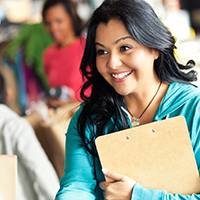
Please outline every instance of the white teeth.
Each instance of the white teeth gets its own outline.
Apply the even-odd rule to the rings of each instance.
[[[112,74],[112,77],[117,78],[115,79],[119,79],[123,78],[131,73],[131,70],[130,72],[126,72],[118,74]]]

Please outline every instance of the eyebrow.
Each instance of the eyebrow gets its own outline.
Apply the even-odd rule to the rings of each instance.
[[[97,45],[101,46],[105,48],[105,46],[97,42],[95,42],[95,45]]]
[[[113,43],[116,44],[120,42],[121,40],[130,39],[134,39],[130,36],[127,36],[120,38]],[[105,48],[106,47],[102,44],[97,42],[95,42],[95,45],[98,45]]]
[[[124,36],[126,37],[119,38],[119,39],[115,41],[115,45],[116,44],[122,40],[129,39],[134,39],[130,36]]]

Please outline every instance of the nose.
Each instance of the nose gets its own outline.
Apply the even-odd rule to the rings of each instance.
[[[116,53],[110,53],[107,63],[107,67],[109,67],[111,69],[116,69],[123,64],[122,63],[122,62],[119,55]]]
[[[54,31],[57,29],[57,25],[54,23],[49,23],[47,28],[50,33],[56,32]]]
[[[51,28],[52,33],[53,32],[57,29],[57,25],[54,23],[52,23]]]

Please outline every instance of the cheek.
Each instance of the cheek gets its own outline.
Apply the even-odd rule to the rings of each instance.
[[[96,58],[96,65],[97,69],[101,75],[102,74],[103,74],[105,70],[105,68],[104,64],[101,59]]]
[[[59,27],[59,29],[61,29],[65,31],[66,33],[67,31],[67,29],[68,27],[65,22],[60,22],[57,27]]]
[[[152,68],[154,61],[153,57],[151,55],[147,54],[146,53],[142,51],[142,52],[136,54],[128,59],[127,60],[128,63],[130,67],[136,70],[143,70],[143,69],[147,70]]]
[[[139,70],[139,68],[140,70],[143,64],[142,63],[145,58],[140,54],[135,54],[130,56],[129,56],[123,59],[124,64],[135,71]]]
[[[105,73],[103,69],[103,68],[97,66],[97,69],[99,73],[100,73],[103,77]]]
[[[71,28],[72,27],[70,22],[68,21],[63,21],[62,26],[64,27]]]
[[[63,21],[62,27],[65,28],[66,31],[70,31],[70,33],[73,29],[73,25],[71,21],[66,19]]]
[[[100,61],[102,62],[96,62],[96,66],[98,71],[107,82],[110,82],[110,79],[111,77],[107,70],[106,65],[105,66],[104,62]]]

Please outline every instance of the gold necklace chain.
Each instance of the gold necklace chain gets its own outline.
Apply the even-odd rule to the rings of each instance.
[[[132,127],[138,126],[139,125],[139,121],[140,119],[149,107],[155,98],[158,93],[162,83],[162,81],[161,81],[158,87],[156,92],[146,107],[139,117],[140,118],[135,118],[132,114],[128,109],[127,107],[127,109],[133,119],[133,122],[131,122]]]

